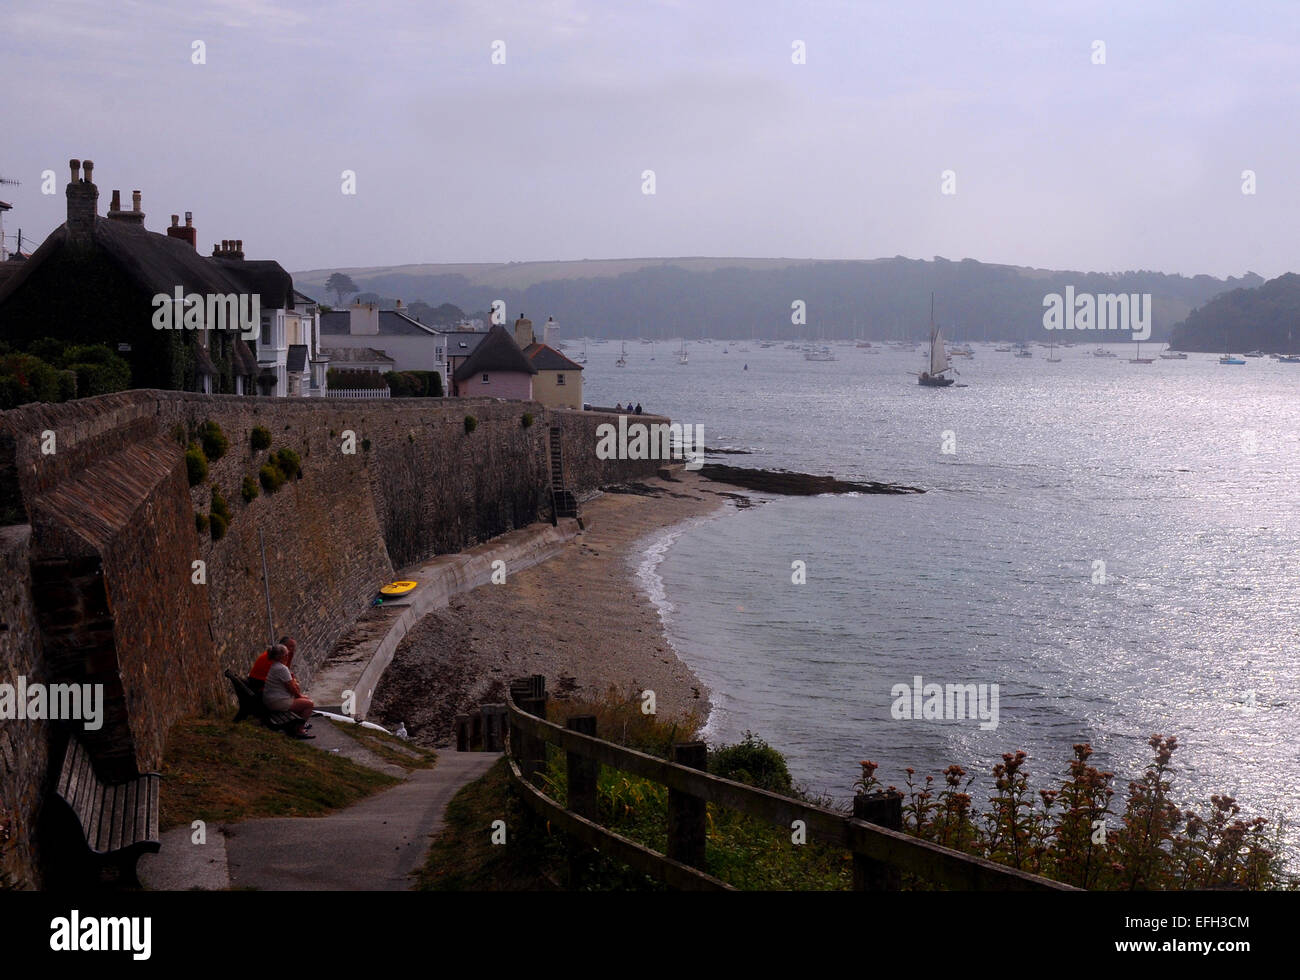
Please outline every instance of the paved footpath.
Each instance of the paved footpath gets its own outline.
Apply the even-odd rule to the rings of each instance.
[[[147,888],[162,890],[249,888],[264,890],[408,890],[412,884],[410,873],[422,867],[430,845],[430,836],[442,830],[447,804],[465,784],[478,778],[500,757],[500,753],[466,752],[443,748],[433,769],[411,771],[403,783],[325,817],[260,819],[208,828],[204,845],[195,845],[190,827],[179,827],[163,835],[162,852],[141,857],[140,878]],[[330,728],[318,719],[313,730]],[[338,733],[334,737],[351,742],[349,736]]]

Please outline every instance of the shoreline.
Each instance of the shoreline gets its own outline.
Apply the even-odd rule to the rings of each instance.
[[[695,715],[703,727],[713,709],[709,691],[667,638],[663,599],[648,593],[660,560],[648,555],[657,535],[685,533],[684,525],[749,501],[731,488],[679,469],[669,481],[657,477],[601,494],[581,505],[585,530],[548,560],[512,574],[507,566],[506,583],[484,585],[453,598],[449,606],[424,616],[402,640],[375,691],[369,717],[387,726],[403,721],[415,742],[434,747],[450,744],[454,715],[476,709],[480,703],[504,700],[505,687],[513,676],[544,673],[551,695],[600,699],[611,687],[621,692],[654,690],[658,713],[665,716]]]

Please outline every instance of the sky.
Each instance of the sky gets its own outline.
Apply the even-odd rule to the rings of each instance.
[[[202,252],[221,239],[242,239],[248,258],[275,258],[289,270],[443,262],[496,262],[690,255],[852,259],[938,256],[1069,270],[1276,276],[1299,265],[1296,105],[1300,104],[1300,4],[1198,2],[773,2],[769,0],[520,0],[344,3],[255,0],[186,3],[7,0],[0,21],[0,175],[22,186],[0,185],[6,235],[39,240],[64,221],[68,158],[92,158],[103,212],[113,189],[142,191],[148,227],[161,231],[173,213],[193,212]],[[54,195],[41,193],[46,170],[58,175]],[[344,171],[355,173],[355,193],[345,193]]]

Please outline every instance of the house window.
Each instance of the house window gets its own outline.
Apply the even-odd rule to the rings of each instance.
[[[557,373],[556,378],[556,382],[557,386],[561,386],[565,385],[565,375],[562,373]]]
[[[489,374],[485,372],[482,376],[482,383],[486,384],[489,383]]]

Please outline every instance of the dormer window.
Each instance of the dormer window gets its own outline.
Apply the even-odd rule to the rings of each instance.
[[[482,378],[482,383],[485,384],[489,383],[489,373],[483,373]]]

